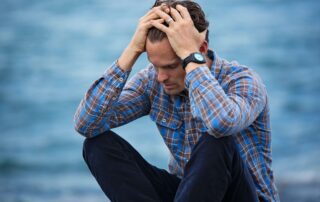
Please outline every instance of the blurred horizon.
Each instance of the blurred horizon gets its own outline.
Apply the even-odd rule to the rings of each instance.
[[[73,116],[80,101],[89,87],[119,56],[133,35],[139,18],[145,14],[155,1],[148,0],[136,2],[127,0],[117,2],[100,0],[88,1],[62,0],[48,1],[3,0],[0,10],[0,128],[2,132],[0,144],[0,201],[10,202],[41,201],[106,201],[105,197],[84,163],[81,152],[84,138],[73,130]],[[287,202],[320,201],[320,124],[320,107],[318,103],[320,92],[320,1],[314,0],[249,0],[237,1],[233,0],[217,1],[201,0],[197,2],[201,5],[210,23],[210,47],[214,49],[219,56],[230,61],[235,60],[254,69],[263,78],[269,94],[271,113],[273,160],[273,168],[281,200]],[[126,139],[152,164],[167,169],[168,152],[153,122],[146,116],[129,124],[114,130]],[[139,58],[130,76],[148,65],[145,53]]]

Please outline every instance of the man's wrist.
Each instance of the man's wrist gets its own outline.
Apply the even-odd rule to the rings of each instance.
[[[194,52],[190,54],[187,57],[182,60],[182,68],[186,70],[187,73],[198,67],[202,66],[206,64],[206,58],[199,52]]]
[[[198,51],[197,49],[189,49],[191,50],[186,50],[182,52],[181,52],[179,56],[181,60],[183,60],[191,54],[195,52],[199,52]]]
[[[132,54],[140,56],[138,55],[140,55],[145,51],[141,50],[134,45],[133,44],[131,41],[128,46],[127,45],[126,50],[130,51]]]
[[[130,71],[132,68],[137,59],[141,54],[140,52],[136,50],[132,47],[129,45],[124,51],[119,58],[117,63],[120,68],[125,71]]]
[[[187,74],[192,71],[198,68],[199,67],[203,66],[203,64],[199,64],[191,62],[186,66],[185,71],[186,71],[186,75]]]

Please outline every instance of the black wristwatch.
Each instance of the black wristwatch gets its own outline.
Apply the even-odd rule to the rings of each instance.
[[[190,54],[189,56],[182,60],[182,65],[183,69],[185,69],[187,65],[191,62],[193,62],[199,64],[204,64],[206,63],[206,59],[205,58],[201,53],[197,52]]]

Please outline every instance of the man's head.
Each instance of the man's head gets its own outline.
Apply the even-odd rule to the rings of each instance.
[[[209,28],[209,23],[206,19],[205,14],[199,4],[195,2],[186,0],[182,1],[166,0],[157,0],[153,6],[154,7],[159,6],[164,4],[169,8],[176,8],[177,5],[181,5],[188,9],[188,11],[196,28],[200,33],[206,30],[207,30],[206,34],[206,41],[209,42],[209,36],[208,38],[209,33],[208,26]],[[147,36],[150,41],[151,42],[155,42],[160,41],[165,38],[166,38],[166,34],[154,27],[149,29],[148,36]],[[165,24],[168,26],[166,23]]]
[[[170,95],[178,94],[185,89],[184,84],[185,76],[186,74],[182,67],[181,60],[176,54],[172,48],[168,39],[165,33],[153,27],[149,30],[147,38],[146,46],[146,50],[148,57],[149,61],[153,64],[157,72],[157,78],[158,82],[162,84],[166,93]],[[207,30],[209,24],[205,17],[205,15],[201,8],[197,3],[190,1],[157,1],[154,6],[159,6],[164,3],[170,8],[176,8],[177,4],[186,7],[192,19],[194,25],[199,32],[202,32]],[[208,31],[206,37],[206,43],[208,43]],[[200,47],[200,52],[202,52]]]

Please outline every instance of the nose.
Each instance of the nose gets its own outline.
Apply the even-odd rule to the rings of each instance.
[[[169,77],[169,76],[165,71],[161,70],[158,71],[157,79],[159,83],[164,83]]]

